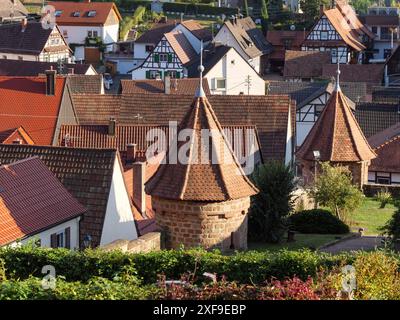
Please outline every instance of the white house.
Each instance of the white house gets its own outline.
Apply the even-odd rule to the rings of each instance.
[[[179,79],[182,78],[187,77],[187,65],[197,57],[197,53],[182,31],[172,31],[163,35],[160,41],[144,61],[141,65],[132,70],[132,80],[153,79],[162,79],[165,75],[169,75],[170,77]]]
[[[79,235],[78,240],[79,248],[85,247],[84,239],[90,239],[90,246],[94,247],[107,244],[119,239],[132,240],[137,239],[138,235],[132,210],[132,202],[125,184],[119,154],[116,150],[108,149],[72,148],[69,138],[65,136],[64,143],[67,147],[58,147],[27,145],[0,145],[0,161],[4,164],[17,160],[21,160],[32,157],[38,157],[51,171],[51,175],[56,178],[69,193],[71,198],[74,197],[85,209],[79,221]],[[35,179],[36,189],[44,184],[46,180],[40,179]],[[73,220],[69,226],[71,232],[76,229],[77,220]],[[74,207],[67,202],[64,211]],[[57,192],[49,198],[59,199]],[[51,235],[58,232],[51,229]],[[66,201],[60,200],[61,204]]]
[[[28,11],[24,6],[21,1],[17,0],[3,0],[1,1],[0,2],[0,23],[3,22],[18,21],[23,19],[28,15]]]
[[[224,25],[220,28],[213,41],[231,47],[235,48],[238,53],[257,71],[255,72],[262,74],[264,70],[265,64],[262,58],[264,56],[272,51],[272,46],[267,41],[261,30],[256,25],[250,17],[242,18],[241,19],[234,17],[233,19],[225,21]]]
[[[56,62],[60,60],[66,63],[71,62],[71,50],[62,36],[58,27],[54,26],[53,28],[45,29],[40,22],[29,22],[25,19],[18,23],[10,23],[0,25],[0,59],[23,60],[31,61]]]
[[[230,95],[236,95],[240,94],[249,95],[265,95],[265,81],[243,57],[237,52],[235,48],[226,46],[213,44],[207,47],[204,51],[203,64],[205,68],[203,76],[207,79],[211,94]],[[198,67],[200,63],[198,58],[188,68],[190,77],[199,77]]]
[[[63,247],[71,249],[79,249],[79,223],[81,216],[88,210],[76,200],[37,156],[9,164],[0,167],[0,180],[2,191],[0,197],[0,246],[13,245],[20,243],[34,242],[41,247]]]
[[[56,22],[68,44],[79,44],[84,45],[87,39],[99,38],[106,46],[106,51],[111,51],[114,45],[119,39],[119,24],[121,20],[121,16],[114,2],[91,2],[87,0],[83,2],[60,1],[48,2],[48,5],[54,6],[55,12]]]

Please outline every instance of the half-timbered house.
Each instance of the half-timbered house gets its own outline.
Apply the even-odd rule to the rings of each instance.
[[[357,17],[354,11],[349,5],[337,3],[335,8],[327,10],[321,10],[321,15],[319,19],[310,31],[302,45],[302,50],[307,51],[329,51],[331,54],[331,63],[359,63],[365,61],[366,57],[363,52],[371,45],[371,41],[374,37],[373,33],[363,25]]]
[[[189,62],[197,57],[197,53],[186,37],[183,32],[177,31],[172,31],[164,35],[158,44],[150,54],[140,66],[132,71],[132,80],[151,79],[162,79],[165,75],[169,75],[172,78],[176,78],[178,79],[187,77],[187,71],[186,67]]]

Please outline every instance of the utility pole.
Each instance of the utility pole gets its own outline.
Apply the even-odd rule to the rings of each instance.
[[[248,90],[247,94],[250,95],[250,89],[252,84],[251,83],[251,77],[252,76],[248,75],[245,81],[245,85],[247,86],[247,92]]]

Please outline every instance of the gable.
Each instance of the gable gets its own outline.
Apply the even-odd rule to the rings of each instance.
[[[343,40],[339,33],[338,33],[334,27],[325,15],[324,14],[313,28],[307,37],[307,40],[330,41],[335,40]]]

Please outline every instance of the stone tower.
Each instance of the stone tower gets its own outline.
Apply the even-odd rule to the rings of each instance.
[[[335,88],[324,109],[310,132],[296,154],[297,159],[300,164],[303,177],[306,183],[313,181],[316,161],[327,162],[348,167],[352,174],[354,183],[361,186],[367,182],[368,178],[368,167],[372,159],[377,156],[370,146],[360,128],[356,119],[347,102],[347,100],[340,88],[339,79],[340,71],[338,68],[338,73]],[[315,158],[314,151],[319,151],[320,155],[318,160]]]
[[[247,248],[247,216],[250,205],[250,197],[258,192],[257,188],[253,185],[245,175],[223,133],[222,128],[201,86],[202,82],[200,76],[200,86],[192,103],[187,113],[178,127],[178,133],[188,132],[188,140],[172,142],[166,154],[166,164],[161,164],[155,175],[146,183],[146,192],[152,196],[152,203],[157,223],[166,233],[166,248],[177,248],[181,245],[188,247],[218,248],[222,250]],[[178,158],[176,163],[169,160],[183,151],[187,159]],[[211,132],[211,138],[205,138],[204,133]]]

